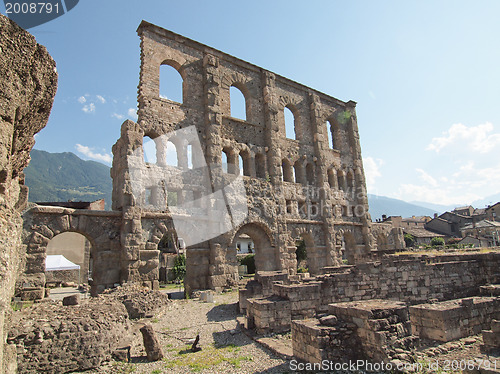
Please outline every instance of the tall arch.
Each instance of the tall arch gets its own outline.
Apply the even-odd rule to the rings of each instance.
[[[293,106],[289,105],[287,105],[284,109],[285,134],[287,138],[291,139],[298,140],[297,132],[298,122],[297,111]]]
[[[262,225],[257,223],[248,223],[239,228],[232,241],[231,247],[236,247],[236,242],[240,235],[245,234],[250,237],[254,244],[255,261],[256,271],[275,271],[280,269],[279,263],[279,252],[275,246],[272,243],[271,237]]]
[[[159,94],[160,98],[166,99],[182,104],[184,101],[184,80],[181,71],[180,65],[174,61],[170,60],[166,60],[160,65],[159,72]]]
[[[91,255],[91,243],[88,238],[84,235],[74,231],[66,231],[56,235],[47,243],[46,254],[49,255],[61,255],[68,260],[81,267],[79,270],[75,271],[68,270],[63,273],[58,271],[51,271],[46,273],[47,282],[56,281],[62,281],[66,280],[81,283],[87,283],[89,278],[91,278],[93,265]],[[67,277],[69,279],[63,279]]]
[[[336,119],[330,118],[326,122],[328,138],[331,149],[339,151],[341,150],[341,132],[339,124]]]

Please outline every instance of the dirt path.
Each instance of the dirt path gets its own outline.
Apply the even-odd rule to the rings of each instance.
[[[111,363],[92,373],[146,373],[150,374],[171,373],[281,373],[289,371],[289,365],[287,361],[279,357],[252,340],[239,329],[236,321],[238,293],[234,292],[214,295],[214,303],[207,303],[196,300],[173,300],[167,309],[161,311],[155,318],[139,320],[135,325],[134,340],[131,351],[132,363]],[[157,362],[147,362],[142,342],[142,336],[139,330],[143,323],[150,323],[153,327],[162,346],[166,358]],[[194,338],[200,334],[200,346],[202,350],[195,353],[189,352],[188,340]]]

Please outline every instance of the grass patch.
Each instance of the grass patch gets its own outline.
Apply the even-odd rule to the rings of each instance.
[[[158,318],[154,318],[150,321],[153,323],[158,323],[159,321],[159,319]]]
[[[29,308],[34,305],[34,301],[21,301],[17,302],[15,301],[16,302],[11,302],[11,307],[13,311],[19,311],[23,309]]]
[[[112,372],[122,374],[128,374],[133,373],[136,371],[136,367],[132,364],[120,362],[115,362],[112,364],[114,371]]]
[[[240,368],[243,361],[252,361],[253,357],[237,355],[242,348],[233,344],[227,344],[229,345],[219,346],[211,345],[204,347],[202,351],[191,353],[180,353],[173,359],[168,361],[165,366],[167,368],[174,368],[187,367],[194,371],[199,371],[211,368],[225,362],[236,368]],[[185,352],[189,350],[187,345]]]

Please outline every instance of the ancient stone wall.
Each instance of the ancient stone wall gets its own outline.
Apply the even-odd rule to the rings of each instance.
[[[305,280],[300,283],[275,282],[272,286],[272,291],[259,289],[260,294],[266,294],[270,300],[274,297],[290,302],[289,312],[291,320],[311,317],[319,313],[328,311],[328,304],[360,300],[385,299],[400,301],[415,304],[426,302],[430,299],[447,300],[478,295],[480,286],[491,283],[498,283],[500,276],[498,269],[500,253],[477,253],[451,256],[387,256],[381,261],[331,269],[334,273]],[[261,320],[252,314],[255,309],[250,305],[257,300],[251,299],[240,301],[240,305],[249,305],[246,312],[248,318],[253,319],[255,326],[261,330],[272,329],[265,319]],[[268,314],[276,313],[273,308],[285,308],[283,301],[278,305],[266,304]],[[251,297],[250,293],[243,291],[247,297]],[[279,321],[281,331],[283,322]]]
[[[59,207],[35,206],[24,214],[23,244],[26,248],[26,262],[24,268],[24,272],[16,284],[16,293],[24,300],[33,300],[43,298],[46,280],[45,269],[45,262],[48,242],[56,235],[66,232],[76,232],[85,236],[90,242],[90,256],[92,263],[92,279],[91,290],[93,294],[101,292],[105,289],[121,283],[121,270],[120,266],[121,256],[120,238],[121,214],[117,212],[72,209]]]
[[[194,207],[203,200],[207,214],[218,204],[201,189],[208,183],[202,177],[204,164],[210,172],[207,190],[214,195],[240,176],[247,196],[238,202],[248,207],[248,214],[243,220],[236,222],[233,211],[231,226],[190,245],[187,249],[187,273],[186,286],[188,290],[208,288],[219,289],[235,283],[238,278],[235,241],[240,234],[248,234],[255,244],[257,270],[268,271],[283,270],[294,274],[296,267],[296,241],[302,239],[306,242],[309,272],[318,273],[322,267],[340,264],[343,256],[353,263],[363,261],[376,245],[372,237],[354,101],[343,102],[229,55],[143,21],[137,30],[141,40],[141,67],[138,97],[138,123],[128,121],[123,124],[120,138],[113,148],[113,209],[123,213],[121,238],[123,279],[130,281],[145,279],[140,264],[157,255],[157,245],[163,233],[173,228],[172,213],[187,226],[191,221],[192,231],[185,240],[192,242],[190,235],[209,226],[199,219],[196,223],[180,206]],[[160,96],[160,68],[165,65],[175,69],[182,78],[182,102],[176,102]],[[237,87],[245,98],[246,119],[231,117],[230,87]],[[294,116],[295,139],[286,138],[284,108],[290,109]],[[147,139],[155,141],[154,161],[143,159]],[[179,132],[191,128],[195,137],[186,140],[179,137]],[[177,165],[169,165],[165,158],[175,148]],[[226,195],[224,206],[230,206],[234,197]],[[167,202],[173,193],[176,197],[176,207]],[[223,159],[227,160],[227,167],[222,165]]]
[[[0,14],[0,93],[0,260],[0,372],[11,372],[11,365],[15,360],[15,354],[9,346],[4,346],[6,334],[6,324],[18,271],[24,252],[20,237],[22,229],[21,212],[26,205],[28,190],[24,183],[23,170],[29,162],[29,153],[34,144],[34,135],[46,125],[49,116],[57,86],[57,75],[54,61],[43,46],[37,44],[34,37],[4,16]],[[4,347],[7,353],[4,357]]]

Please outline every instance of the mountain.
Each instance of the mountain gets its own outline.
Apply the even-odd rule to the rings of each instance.
[[[368,194],[369,206],[369,210],[373,221],[382,217],[382,215],[393,216],[411,217],[414,216],[428,216],[433,217],[434,213],[442,213],[445,211],[430,209],[419,205],[408,203],[404,201],[387,197]]]
[[[500,201],[500,193],[495,194],[491,195],[479,200],[475,200],[471,205],[476,208],[484,208],[488,206],[493,205]]]
[[[35,202],[60,201],[92,201],[105,198],[106,209],[110,209],[111,201],[112,181],[110,175],[110,168],[103,164],[92,161],[84,161],[74,154],[69,152],[61,153],[51,153],[34,149],[31,152],[31,161],[25,172],[26,177],[25,182],[29,189],[29,201]],[[406,217],[427,215],[432,217],[434,213],[442,213],[448,209],[436,209],[425,207],[419,204],[408,203],[401,200],[368,194],[370,212],[373,220],[381,218],[383,214]]]
[[[451,211],[456,208],[460,206],[461,205],[447,205],[435,204],[426,202],[416,201],[411,201],[410,204],[412,204],[420,206],[434,211],[440,214],[445,212],[447,211]]]
[[[25,182],[29,189],[29,201],[33,202],[78,201],[93,201],[104,198],[106,205],[106,210],[110,208],[111,203],[112,181],[110,174],[110,168],[103,164],[92,161],[84,161],[74,154],[69,152],[61,153],[51,153],[44,151],[33,149],[30,154],[31,158],[30,164],[25,170]]]

